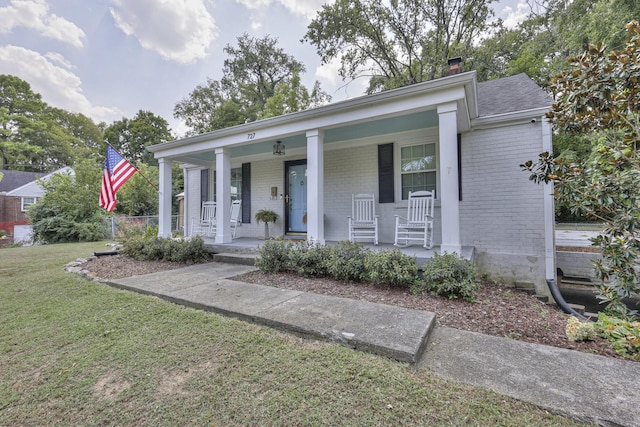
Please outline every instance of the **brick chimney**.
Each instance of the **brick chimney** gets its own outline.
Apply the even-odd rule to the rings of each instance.
[[[448,61],[449,69],[446,74],[446,76],[448,76],[458,74],[462,72],[462,57],[453,57],[455,58],[450,58]]]

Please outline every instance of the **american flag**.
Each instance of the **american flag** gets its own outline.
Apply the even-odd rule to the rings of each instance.
[[[112,213],[117,203],[116,192],[137,170],[114,149],[108,144],[107,152],[103,174],[99,202],[99,206]]]

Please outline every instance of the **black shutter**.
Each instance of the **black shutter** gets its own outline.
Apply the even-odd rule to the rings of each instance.
[[[242,186],[241,190],[242,194],[242,223],[251,223],[251,163],[242,163]]]
[[[202,169],[201,172],[200,189],[201,205],[202,203],[203,202],[208,201],[209,187],[208,182],[209,184],[209,170],[207,169]]]
[[[461,145],[461,134],[457,133],[457,152],[458,174],[458,191],[459,201],[462,201],[462,172]]]
[[[393,149],[393,143],[378,145],[378,169],[379,191],[379,203],[394,203],[394,172]]]

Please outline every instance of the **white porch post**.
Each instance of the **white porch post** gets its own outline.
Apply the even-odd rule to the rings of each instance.
[[[183,191],[184,195],[183,204],[183,218],[182,222],[183,226],[183,236],[186,237],[190,235],[190,230],[189,228],[190,224],[188,218],[190,218],[189,203],[189,195],[190,187],[189,189],[188,169],[183,165],[182,171],[183,173]]]
[[[458,184],[457,135],[457,106],[454,102],[448,104],[438,105],[437,111],[439,116],[439,122],[440,186],[442,237],[441,253],[448,252],[461,254]]]
[[[325,243],[324,232],[324,149],[323,145],[324,131],[317,129],[306,132],[307,140],[307,240],[314,241],[323,244]]]
[[[171,226],[172,188],[172,164],[171,160],[164,158],[158,158],[159,168],[159,213],[158,236],[161,237],[171,237],[172,233]]]
[[[230,243],[232,239],[230,223],[231,191],[231,163],[229,150],[225,148],[219,148],[215,150],[216,156],[216,223],[217,222],[215,240],[216,243]]]

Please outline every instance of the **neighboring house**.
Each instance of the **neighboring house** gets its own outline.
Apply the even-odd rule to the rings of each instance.
[[[14,226],[28,224],[28,219],[26,213],[27,207],[33,204],[37,203],[38,199],[44,194],[44,190],[38,182],[38,180],[48,181],[54,174],[61,173],[74,173],[70,167],[65,167],[48,174],[6,170],[0,170],[3,176],[2,180],[0,180],[0,230],[5,230],[8,235],[14,235]]]
[[[263,229],[253,218],[259,209],[275,210],[280,216],[279,222],[270,225],[273,235],[306,235],[307,239],[320,242],[347,240],[347,217],[351,212],[351,194],[368,192],[375,194],[380,224],[380,242],[394,243],[395,216],[406,210],[408,191],[436,190],[435,245],[440,252],[462,252],[463,246],[473,248],[478,269],[496,280],[534,283],[539,294],[547,294],[546,279],[555,277],[553,199],[551,185],[534,185],[519,167],[521,163],[551,149],[551,127],[545,117],[553,100],[525,74],[479,83],[474,72],[466,72],[375,94],[152,146],[148,148],[160,162],[160,236],[171,236],[171,163],[182,163],[185,180],[184,220],[187,228],[205,200],[217,200],[218,229],[214,240],[220,244],[231,242],[229,208],[232,198],[243,200],[241,236],[260,237]]]

